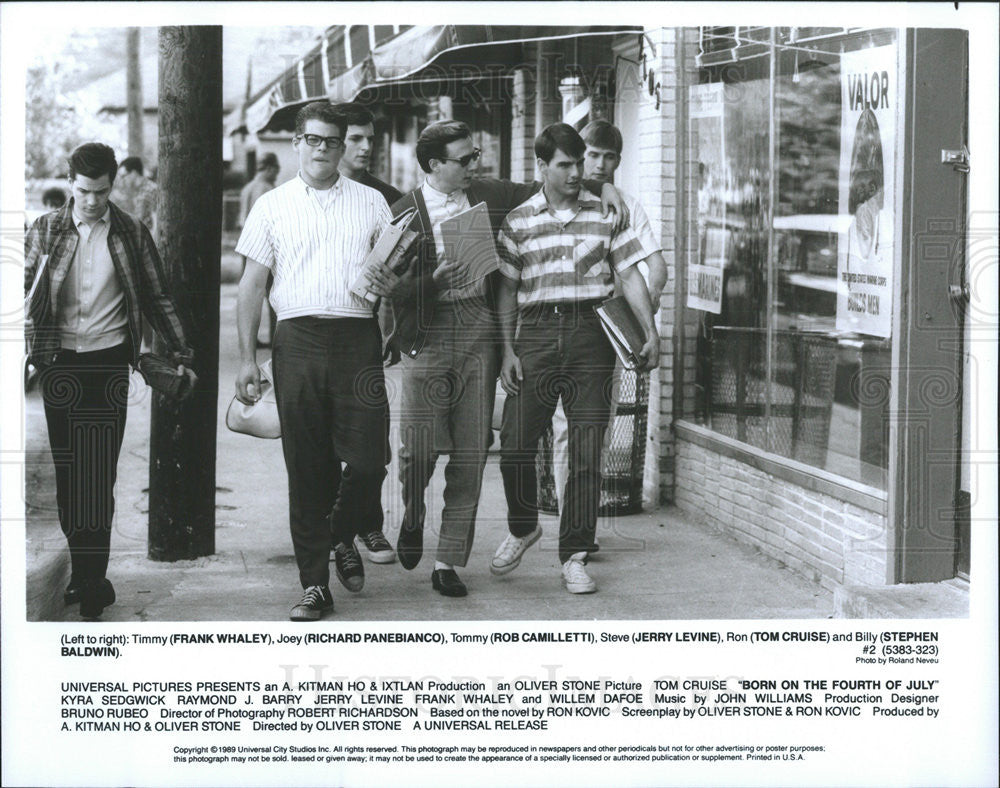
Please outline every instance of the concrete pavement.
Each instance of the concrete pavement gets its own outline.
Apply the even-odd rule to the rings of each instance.
[[[496,454],[491,453],[486,470],[475,543],[469,565],[458,573],[469,588],[469,597],[449,600],[433,591],[429,582],[441,506],[444,457],[431,484],[424,559],[413,572],[397,564],[366,564],[366,585],[360,593],[351,594],[331,579],[336,609],[326,622],[398,620],[563,620],[825,618],[833,616],[833,595],[763,555],[669,507],[630,516],[601,519],[597,530],[601,549],[588,566],[600,590],[594,595],[571,595],[562,588],[556,546],[558,519],[542,515],[543,537],[513,573],[497,579],[488,572],[490,558],[506,532],[506,511]],[[279,441],[261,440],[229,432],[223,424],[236,370],[236,286],[230,281],[222,287],[215,555],[191,561],[159,563],[146,559],[149,412],[151,397],[139,378],[135,378],[119,472],[116,516],[109,573],[119,600],[102,615],[103,621],[158,621],[265,620],[284,621],[300,594],[288,528],[287,484]],[[66,547],[55,517],[53,481],[40,397],[36,391],[27,396],[27,499],[29,515],[28,617],[32,620],[79,620],[78,608],[62,608],[61,593],[69,577]],[[383,490],[387,537],[394,545],[402,513],[394,462]],[[398,367],[386,371],[390,401],[399,394]],[[392,446],[398,446],[398,431],[393,423]]]

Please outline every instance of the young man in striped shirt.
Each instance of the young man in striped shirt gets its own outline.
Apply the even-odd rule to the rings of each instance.
[[[298,176],[258,198],[250,213],[235,251],[248,259],[237,299],[241,367],[236,379],[237,398],[248,404],[259,397],[260,372],[256,362],[256,336],[267,274],[272,273],[275,280],[269,297],[278,317],[273,344],[273,369],[289,489],[291,535],[304,594],[289,616],[294,621],[317,620],[334,606],[329,588],[329,556],[333,545],[338,580],[350,591],[360,591],[364,581],[363,567],[353,545],[355,535],[381,528],[380,492],[389,456],[387,423],[388,410],[381,359],[381,335],[371,307],[348,289],[390,217],[387,203],[380,193],[338,174],[348,123],[345,111],[324,101],[307,105],[298,113],[293,144],[299,156]]]
[[[615,272],[620,277],[625,297],[645,330],[646,340],[640,354],[647,370],[658,365],[659,345],[646,285],[635,264],[647,256],[633,229],[615,232],[610,221],[602,216],[598,198],[582,187],[585,144],[573,127],[560,123],[546,127],[534,142],[543,189],[508,215],[498,238],[502,277],[497,296],[503,339],[501,382],[507,394],[501,431],[501,469],[507,501],[509,533],[496,552],[491,565],[493,574],[503,575],[517,567],[525,550],[539,539],[535,461],[538,440],[552,416],[558,398],[562,401],[569,423],[569,475],[560,522],[559,553],[564,584],[570,593],[592,593],[597,587],[583,566],[594,539],[601,483],[601,449],[608,420],[615,355],[592,308],[613,294]]]
[[[622,161],[623,140],[620,130],[607,120],[600,119],[589,122],[580,132],[586,146],[584,169],[584,177],[600,183],[612,183],[615,173]],[[661,244],[654,234],[644,208],[635,197],[623,192],[622,197],[628,207],[631,218],[630,225],[638,237],[646,255],[640,265],[640,270],[644,264],[648,273],[645,277],[654,316],[660,307],[660,297],[668,278],[668,269],[662,255]],[[567,424],[565,414],[561,406],[557,406],[553,416],[553,458],[552,462],[556,496],[561,510],[568,471]],[[617,406],[621,372],[620,363],[617,367],[613,389],[612,417]],[[596,540],[590,552],[597,552]]]

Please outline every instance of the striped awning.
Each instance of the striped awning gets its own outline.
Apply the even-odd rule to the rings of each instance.
[[[364,89],[408,79],[425,69],[446,53],[495,45],[602,35],[610,36],[642,32],[642,26],[600,26],[578,27],[526,26],[436,25],[429,26],[354,25],[330,27],[320,43],[248,102],[244,117],[245,126],[252,133],[268,129],[277,113],[311,101],[325,98],[335,102],[352,100]]]

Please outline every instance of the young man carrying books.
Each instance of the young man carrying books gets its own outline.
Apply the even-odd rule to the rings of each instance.
[[[612,183],[616,172],[622,161],[623,138],[619,129],[607,120],[599,119],[588,123],[579,133],[586,144],[584,163],[584,177],[600,184]],[[668,278],[668,268],[663,258],[661,244],[654,234],[644,208],[634,196],[622,192],[621,196],[629,210],[630,225],[643,247],[645,256],[640,265],[640,270],[645,266],[645,277],[654,316],[660,307],[660,297]],[[568,470],[567,425],[566,417],[561,406],[557,406],[553,416],[553,446],[552,461],[556,495],[560,510],[564,506],[563,499]],[[620,378],[620,366],[615,375],[612,409],[616,407]],[[589,552],[597,551],[596,539]]]
[[[595,533],[601,482],[601,450],[608,419],[615,354],[593,309],[614,293],[614,272],[620,277],[623,293],[645,332],[645,342],[639,352],[643,368],[652,369],[658,364],[659,344],[646,284],[635,265],[647,255],[632,229],[617,232],[602,215],[595,196],[583,188],[584,141],[570,125],[553,123],[535,139],[535,152],[544,187],[505,219],[498,241],[502,277],[497,299],[503,338],[501,381],[507,394],[501,431],[501,468],[507,501],[509,533],[496,552],[491,565],[493,574],[506,574],[518,566],[525,550],[539,539],[535,461],[538,440],[561,398],[569,423],[569,474],[560,521],[559,554],[564,585],[570,593],[592,593],[597,587],[583,567]]]
[[[395,216],[415,208],[418,217],[413,226],[421,231],[418,254],[402,277],[386,271],[374,285],[376,292],[391,299],[395,328],[389,344],[403,359],[402,399],[400,410],[401,444],[399,457],[404,513],[396,551],[403,566],[412,570],[422,557],[426,510],[424,496],[439,454],[450,455],[445,471],[444,503],[431,586],[446,597],[466,596],[467,590],[454,568],[466,566],[472,546],[482,478],[489,443],[499,355],[498,332],[494,308],[495,273],[481,279],[469,275],[477,262],[465,258],[465,247],[448,242],[441,225],[481,202],[486,203],[491,241],[507,213],[539,189],[539,185],[473,178],[480,153],[473,143],[471,129],[460,121],[443,121],[426,127],[415,146],[418,162],[427,175],[425,183],[392,206]],[[607,190],[621,220],[626,218],[612,186]]]

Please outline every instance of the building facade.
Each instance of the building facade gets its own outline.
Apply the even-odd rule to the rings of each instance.
[[[444,116],[468,121],[475,131],[485,173],[524,181],[535,177],[532,140],[539,129],[560,119],[580,127],[593,118],[612,119],[626,139],[616,185],[641,199],[672,271],[657,317],[662,338],[660,367],[651,375],[643,484],[649,504],[671,504],[766,553],[827,589],[969,578],[968,502],[976,482],[968,465],[968,393],[975,384],[967,359],[966,183],[967,163],[967,34],[957,30],[745,27],[676,28],[636,25],[613,28],[502,28],[431,26],[366,34],[371,45],[355,76],[326,79],[329,99],[363,101],[375,111],[380,142],[376,173],[404,190],[420,182],[411,148],[422,126]],[[270,96],[271,113],[249,112],[273,131],[296,105]],[[363,39],[352,27],[330,41]]]
[[[672,212],[677,279],[672,301],[670,360],[661,371],[661,497],[729,532],[829,588],[934,581],[969,575],[967,464],[963,464],[963,389],[970,384],[964,365],[966,166],[962,159],[967,127],[966,36],[962,31],[777,28],[702,28],[649,31],[649,93],[662,110],[642,128],[663,143],[644,148],[643,173],[658,165],[674,178]]]

